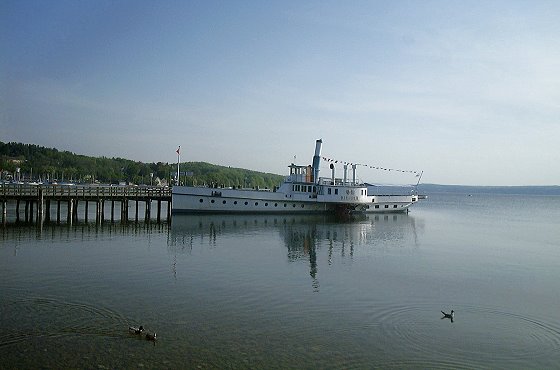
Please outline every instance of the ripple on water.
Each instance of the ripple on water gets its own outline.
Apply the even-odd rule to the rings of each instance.
[[[3,298],[1,306],[1,318],[3,329],[0,335],[0,347],[19,343],[31,339],[45,337],[58,337],[68,335],[87,335],[117,337],[127,333],[122,329],[127,327],[127,319],[123,316],[116,312],[104,307],[99,307],[88,304],[76,302],[68,302],[50,297],[30,296],[26,297],[8,296]]]
[[[406,352],[414,355],[414,360],[406,360],[387,363],[383,366],[392,367],[428,366],[432,368],[469,368],[476,364],[484,365],[493,364],[520,366],[531,364],[535,358],[558,359],[558,349],[560,345],[560,325],[556,322],[549,322],[536,316],[527,316],[490,307],[481,307],[464,305],[455,307],[455,318],[453,323],[448,319],[441,319],[440,307],[426,304],[424,305],[389,305],[376,310],[370,318],[370,325],[378,328],[386,344],[406,348]]]

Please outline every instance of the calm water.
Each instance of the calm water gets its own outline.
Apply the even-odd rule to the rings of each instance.
[[[263,368],[557,368],[560,361],[560,197],[432,194],[428,201],[415,206],[409,215],[371,215],[343,221],[321,216],[174,216],[172,225],[106,223],[101,226],[90,224],[30,226],[8,226],[0,229],[0,368]],[[141,324],[159,336],[156,344],[128,334],[128,326]],[[455,310],[455,320],[442,319],[440,310]]]

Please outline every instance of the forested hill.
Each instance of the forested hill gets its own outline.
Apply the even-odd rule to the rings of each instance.
[[[27,181],[57,181],[89,183],[93,182],[106,183],[113,183],[126,182],[136,184],[169,184],[176,174],[177,168],[175,163],[144,163],[121,158],[91,157],[30,144],[0,142],[0,175],[2,180],[16,180],[17,176],[16,169],[20,168],[20,176]],[[239,186],[269,188],[279,185],[283,177],[278,175],[236,168],[215,165],[203,162],[185,162],[180,165],[181,177],[181,182],[189,184],[213,184],[229,186]]]

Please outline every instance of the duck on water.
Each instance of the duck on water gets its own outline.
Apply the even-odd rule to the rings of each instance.
[[[154,331],[154,333],[147,332],[146,333],[144,328],[142,325],[138,327],[129,326],[129,333],[131,334],[140,335],[144,336],[145,339],[151,341],[156,341],[157,339],[157,335]]]
[[[144,331],[144,329],[142,325],[138,327],[138,328],[130,326],[129,328],[129,332],[132,334],[136,334],[138,335],[143,333]]]
[[[452,323],[453,322],[454,316],[454,310],[451,310],[451,312],[449,314],[443,311],[440,312],[443,314],[443,315],[441,319],[450,319]]]

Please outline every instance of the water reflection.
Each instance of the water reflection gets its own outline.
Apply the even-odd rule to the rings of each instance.
[[[358,249],[363,254],[367,254],[374,250],[387,250],[393,248],[416,248],[419,244],[418,230],[423,228],[423,224],[408,214],[383,214],[379,215],[359,215],[342,218],[324,215],[177,215],[173,217],[168,243],[169,251],[176,253],[191,253],[194,244],[215,247],[221,240],[230,236],[246,234],[249,238],[253,233],[277,232],[287,249],[287,257],[289,262],[305,261],[309,263],[309,272],[315,292],[319,289],[317,256],[319,250],[326,250],[328,264],[331,265],[336,257],[353,260]]]
[[[169,224],[165,223],[115,223],[111,222],[95,223],[80,222],[75,224],[66,224],[60,225],[53,223],[46,223],[39,225],[29,223],[27,224],[8,224],[0,228],[0,241],[11,242],[15,245],[14,253],[16,254],[18,242],[26,240],[42,240],[63,241],[88,240],[115,235],[145,235],[165,233],[169,230]]]

